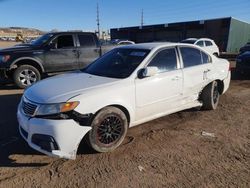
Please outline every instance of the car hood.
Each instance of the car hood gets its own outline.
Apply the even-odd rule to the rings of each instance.
[[[49,78],[38,82],[27,89],[24,94],[25,97],[30,100],[37,103],[55,103],[66,102],[71,98],[84,93],[89,90],[99,87],[105,87],[114,83],[120,80],[118,79],[110,78],[97,76],[84,73],[78,72],[70,73]]]
[[[8,48],[4,48],[0,50],[0,53],[10,53],[22,51],[30,51],[36,49],[36,47],[31,45],[20,45],[11,47]]]

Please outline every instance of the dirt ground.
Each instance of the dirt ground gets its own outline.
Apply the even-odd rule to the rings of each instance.
[[[20,43],[21,42],[4,41],[0,41],[0,49],[3,48],[5,48],[13,46]]]
[[[85,143],[81,144],[76,160],[68,160],[49,157],[32,150],[19,136],[16,115],[16,109],[23,90],[16,89],[11,85],[0,85],[0,92],[0,174],[0,188],[15,187],[85,187],[207,187],[250,187],[250,76],[245,78],[233,74],[233,79],[229,91],[221,97],[218,109],[214,111],[205,111],[189,110],[173,114],[130,129],[123,144],[112,153],[95,153],[87,147]],[[202,131],[214,133],[215,137],[203,136]]]

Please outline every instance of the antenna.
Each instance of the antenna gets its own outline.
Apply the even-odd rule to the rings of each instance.
[[[97,2],[97,20],[96,18],[97,24],[97,30],[98,36],[100,39],[100,25],[99,12],[99,5]]]
[[[144,24],[144,10],[142,8],[141,15],[141,28]]]

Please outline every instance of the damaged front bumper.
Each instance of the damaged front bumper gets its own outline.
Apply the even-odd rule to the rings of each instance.
[[[81,126],[75,121],[71,119],[61,120],[56,120],[46,119],[31,117],[26,116],[19,108],[17,113],[17,117],[19,124],[19,130],[21,135],[32,148],[40,152],[50,156],[54,156],[62,158],[72,159],[76,158],[78,146],[85,135],[91,130],[91,126]]]

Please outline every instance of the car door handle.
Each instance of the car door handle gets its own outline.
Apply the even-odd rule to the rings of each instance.
[[[181,79],[183,77],[177,76],[176,76],[172,78],[172,81],[176,81]]]
[[[207,73],[211,71],[210,69],[206,69],[208,70],[204,70],[204,73]]]

